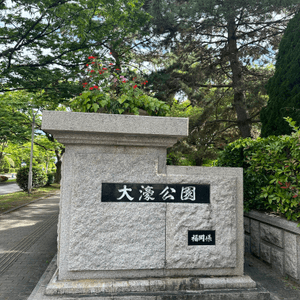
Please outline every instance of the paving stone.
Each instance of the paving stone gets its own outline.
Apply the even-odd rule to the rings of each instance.
[[[0,300],[26,300],[29,296],[55,254],[57,249],[57,224],[53,223],[44,233],[40,231],[40,236],[36,235],[37,239],[32,243],[28,240],[29,245],[27,250],[23,252],[19,249],[21,253],[13,263],[7,268],[1,272],[0,268]],[[9,254],[11,249],[20,243],[24,238],[34,235],[32,234],[43,225],[49,217],[58,215],[58,210],[59,196],[41,200],[31,204],[16,211],[0,216],[0,265],[1,267],[1,259],[5,254]]]

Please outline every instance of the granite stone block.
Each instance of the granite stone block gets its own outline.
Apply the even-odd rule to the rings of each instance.
[[[267,245],[262,242],[261,241],[260,248],[260,255],[261,259],[269,263],[271,262],[271,247]]]
[[[251,246],[251,239],[250,235],[245,234],[244,238],[245,244],[244,248],[246,253],[250,253],[251,251],[250,252]]]
[[[230,277],[226,278],[226,287],[229,288],[255,288],[256,286],[255,280],[254,282],[251,278],[252,277],[246,276],[238,276],[234,277]]]
[[[271,262],[272,268],[276,269],[279,273],[283,275],[284,273],[284,253],[278,249],[272,248],[271,251]]]
[[[149,116],[124,115],[74,112],[49,111],[43,110],[42,128],[50,132],[64,131],[69,133],[78,132],[90,133],[95,132],[99,133],[120,134],[125,134],[154,135],[183,137],[188,135],[188,118],[161,117]]]
[[[284,236],[285,260],[285,272],[289,275],[295,279],[299,279],[297,270],[298,266],[297,251],[297,237],[295,234],[287,233],[289,232],[284,232]]]
[[[244,217],[244,229],[246,233],[250,233],[250,219],[246,217]]]
[[[252,220],[251,221],[251,253],[256,254],[254,255],[259,256],[260,254],[259,250],[260,246],[260,236],[259,225],[260,225],[258,221]]]
[[[72,215],[68,267],[69,271],[99,270],[146,269],[163,268],[165,263],[165,227],[166,203],[109,203],[101,203],[101,182],[117,182],[121,180],[125,182],[138,182],[143,174],[143,180],[151,180],[156,174],[155,161],[145,161],[143,156],[138,155],[90,154],[78,154],[74,157],[84,163],[74,168],[73,176],[74,180],[72,203]],[[131,166],[130,174],[126,172],[127,164]],[[122,179],[124,172],[127,178]]]
[[[95,289],[94,283],[88,288],[86,283],[100,280],[114,284],[103,286],[118,291],[132,292],[132,287],[138,293],[162,288],[167,290],[198,289],[202,285],[190,277],[210,276],[229,277],[243,275],[243,254],[244,250],[243,227],[243,181],[242,168],[166,167],[166,149],[187,134],[188,120],[179,118],[168,118],[53,112],[45,112],[43,119],[43,129],[53,134],[58,140],[66,145],[66,149],[63,160],[58,249],[58,265],[57,286],[65,282],[67,287],[70,283],[80,286],[88,293]],[[169,184],[201,184],[210,185],[210,203],[118,202],[101,202],[102,190],[102,183]],[[198,245],[188,246],[188,230],[216,230],[216,245]],[[147,282],[146,278],[154,278],[158,283]],[[58,287],[58,292],[64,293],[64,289]],[[176,279],[168,281],[171,277]]]
[[[266,224],[261,223],[260,226],[260,238],[265,241],[270,243],[278,247],[283,248],[283,232],[282,230]]]
[[[236,211],[235,207],[236,201],[236,179],[230,178],[220,180],[216,178],[212,178],[210,182],[211,190],[211,204],[207,204],[191,205],[179,203],[173,204],[167,203],[166,228],[166,268],[199,268],[203,269],[208,268],[227,268],[236,266]],[[198,246],[190,246],[187,242],[188,230],[216,230],[216,245]],[[193,181],[193,178],[189,179]]]

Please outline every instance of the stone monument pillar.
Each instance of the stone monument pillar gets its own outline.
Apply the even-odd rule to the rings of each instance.
[[[243,276],[243,172],[241,168],[214,168],[166,166],[166,149],[188,134],[188,118],[178,118],[44,111],[42,129],[51,134],[67,147],[63,159],[60,211],[58,230],[58,248],[57,269],[46,289],[45,299],[64,299],[59,296],[67,294],[84,299],[118,299],[269,299],[266,293],[260,291],[250,277]]]

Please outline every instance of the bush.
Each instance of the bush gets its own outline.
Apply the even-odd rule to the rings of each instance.
[[[0,176],[0,182],[4,182],[8,180],[8,177],[6,176]]]
[[[47,181],[46,186],[48,186],[52,184],[53,182],[54,184],[55,174],[56,173],[47,173]]]
[[[244,208],[246,212],[252,209],[264,211],[273,211],[284,216],[289,220],[297,221],[300,217],[299,194],[300,166],[300,157],[299,144],[300,130],[289,136],[271,136],[267,138],[258,138],[257,140],[245,139],[240,139],[228,145],[220,155],[217,162],[216,166],[240,167],[244,167]]]
[[[42,169],[33,167],[32,170],[32,187],[35,188],[43,186],[45,186],[47,182],[47,175]],[[27,191],[28,189],[28,181],[29,167],[23,167],[22,169],[21,167],[17,173],[17,176],[16,181],[19,186],[23,191]]]

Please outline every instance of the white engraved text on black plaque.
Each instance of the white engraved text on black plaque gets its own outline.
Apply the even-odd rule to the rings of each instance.
[[[102,183],[102,191],[101,202],[157,202],[180,203],[210,203],[210,185],[177,184],[152,184],[120,183]]]
[[[188,244],[189,246],[196,245],[215,245],[215,230],[194,230],[192,231],[188,231]]]

